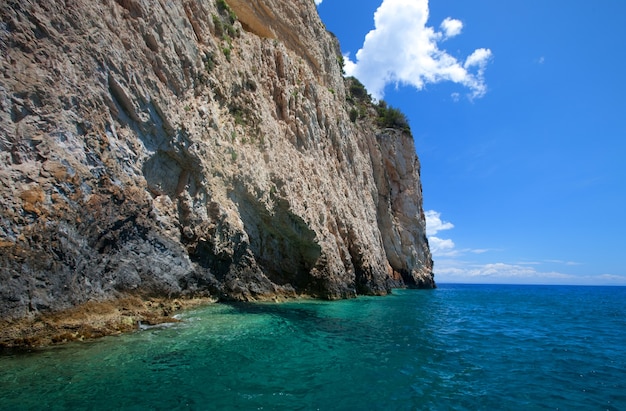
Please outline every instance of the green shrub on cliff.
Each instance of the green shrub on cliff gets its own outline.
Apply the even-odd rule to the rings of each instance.
[[[356,108],[353,107],[350,111],[349,114],[350,119],[352,123],[356,122],[357,119],[359,115],[359,113]]]
[[[371,96],[367,92],[365,87],[359,80],[354,77],[349,77],[349,92],[352,97],[357,100],[363,102],[367,102],[367,103],[371,102]]]
[[[362,118],[367,115],[368,109],[372,103],[372,98],[367,92],[364,85],[357,79],[353,76],[345,78],[346,90],[346,98],[347,102],[354,106],[349,111],[349,116],[351,121],[355,123],[358,118]]]
[[[237,19],[237,17],[233,10],[228,5],[225,0],[217,0],[216,3],[218,9],[221,15],[222,14],[226,14],[228,16],[231,26]]]
[[[337,60],[341,70],[341,74],[344,75],[346,74],[345,69],[345,63],[343,55],[338,55],[337,58]]]
[[[351,121],[355,123],[357,119],[366,117],[372,108],[376,110],[376,116],[375,121],[378,126],[384,128],[393,128],[407,132],[411,132],[408,120],[406,116],[403,112],[396,108],[389,106],[384,100],[380,100],[377,104],[373,102],[371,95],[367,91],[364,85],[356,77],[347,77],[345,79],[346,91],[346,100],[351,106],[348,112]]]
[[[212,15],[212,19],[216,34],[219,36],[229,36],[233,38],[239,37],[239,30],[234,27],[234,23],[237,21],[237,17],[235,13],[228,5],[224,0],[217,0],[216,5],[219,12],[219,16],[214,14]]]
[[[406,131],[410,131],[410,127],[406,115],[398,109],[395,108],[388,105],[384,100],[380,100],[378,104],[377,110],[378,116],[376,120],[377,124],[381,127],[392,128],[401,130]]]

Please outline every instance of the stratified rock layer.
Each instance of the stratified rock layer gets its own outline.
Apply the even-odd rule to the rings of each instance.
[[[338,61],[339,45],[322,25],[312,0],[201,1],[131,0],[25,0],[0,3],[0,206],[0,315],[4,318],[28,317],[38,312],[62,310],[91,300],[106,300],[130,293],[153,296],[210,295],[223,299],[249,300],[306,295],[324,298],[343,298],[363,294],[384,294],[396,286],[433,287],[432,263],[425,232],[418,161],[409,133],[375,126],[375,110],[352,122],[348,114],[351,107]]]

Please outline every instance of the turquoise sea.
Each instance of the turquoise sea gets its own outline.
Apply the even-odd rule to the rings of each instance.
[[[165,328],[155,328],[117,337],[56,347],[31,353],[0,356],[0,410],[10,410],[414,410],[626,410],[626,287],[463,285],[441,284],[437,290],[395,290],[393,295],[332,302],[308,301],[250,304],[216,304],[183,313],[184,322]]]

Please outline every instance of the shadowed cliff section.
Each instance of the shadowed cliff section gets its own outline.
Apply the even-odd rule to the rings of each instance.
[[[418,161],[408,129],[385,129],[377,124],[377,109],[366,99],[356,105],[350,81],[345,84],[338,61],[336,39],[324,29],[312,0],[213,1],[83,0],[1,2],[0,8],[0,209],[0,317],[17,321],[77,307],[87,302],[116,300],[131,295],[146,298],[190,298],[196,296],[226,300],[263,300],[309,296],[332,299],[367,294],[382,295],[399,286],[434,287],[431,258],[426,239]]]

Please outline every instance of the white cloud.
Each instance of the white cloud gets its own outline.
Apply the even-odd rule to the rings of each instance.
[[[440,232],[454,228],[454,224],[441,218],[441,213],[434,210],[425,211],[426,228],[430,249],[435,261],[434,271],[436,280],[443,283],[489,283],[512,284],[569,284],[592,285],[626,285],[626,276],[609,274],[597,275],[580,275],[560,272],[582,264],[577,262],[557,259],[549,259],[521,261],[510,263],[503,262],[489,263],[485,262],[485,257],[479,255],[499,250],[495,249],[486,249],[458,248],[452,239],[445,239],[438,236]],[[471,260],[476,258],[482,260],[481,264]]]
[[[467,69],[476,66],[481,70],[484,70],[487,62],[491,55],[491,51],[488,49],[481,48],[476,50],[469,56],[467,58],[463,66]]]
[[[538,273],[533,267],[529,266],[516,265],[503,263],[490,263],[479,267],[468,270],[468,274],[473,277],[495,277],[518,278],[522,278],[526,279],[540,277],[544,277],[548,276],[552,278],[562,278],[567,276],[559,273]]]
[[[453,224],[449,222],[441,220],[441,213],[433,210],[424,211],[425,213],[427,232],[429,236],[437,234],[439,231],[448,230],[454,228]]]
[[[459,265],[457,261],[448,260],[435,267],[435,273],[443,282],[453,282],[455,281],[477,283],[550,283],[565,282],[573,276],[555,272],[539,272],[536,268],[531,266],[502,263],[491,263],[479,265],[474,265],[466,263]]]
[[[389,84],[411,85],[421,91],[427,84],[451,81],[462,85],[470,89],[469,98],[481,98],[486,92],[487,88],[484,81],[484,70],[492,55],[489,49],[477,49],[462,63],[444,50],[439,49],[438,42],[459,34],[463,26],[461,21],[447,17],[441,24],[442,33],[426,25],[429,15],[428,0],[384,0],[374,15],[375,28],[366,35],[363,46],[357,53],[353,62],[347,55],[345,69],[347,75],[355,76],[367,87],[373,97],[378,99],[383,97],[385,86]]]
[[[474,264],[457,260],[449,259],[440,261],[435,266],[435,278],[440,282],[487,283],[534,284],[569,284],[592,285],[626,285],[626,276],[605,274],[581,276],[553,271],[543,271],[534,266],[528,265],[502,263]]]
[[[435,236],[438,232],[454,228],[454,224],[441,220],[441,213],[433,210],[425,211],[426,224],[426,228],[430,249],[433,256],[446,256],[448,257],[458,255],[458,250],[456,250],[454,242],[450,239],[443,239]]]
[[[457,254],[457,251],[455,249],[455,245],[453,241],[449,239],[441,239],[432,235],[428,238],[430,250],[433,255],[440,256],[452,256]]]
[[[323,0],[315,0],[315,4],[317,5],[321,4]]]
[[[357,66],[350,58],[350,54],[348,53],[344,55],[344,70],[346,74],[347,75],[351,76],[352,74],[356,72]]]
[[[445,38],[450,38],[459,35],[461,32],[463,27],[463,23],[459,20],[448,17],[442,22],[440,26],[443,32]]]

